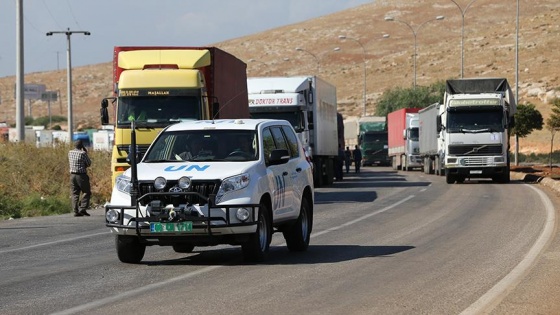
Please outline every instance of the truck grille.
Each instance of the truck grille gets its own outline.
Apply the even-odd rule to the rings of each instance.
[[[463,158],[464,164],[466,166],[485,166],[492,165],[493,163],[493,157],[465,157],[467,158]]]
[[[207,197],[211,194],[216,194],[221,184],[219,180],[214,181],[192,181],[190,187],[185,190],[181,190],[181,192],[196,192],[206,197]],[[161,200],[168,204],[177,202],[181,203],[196,204],[206,204],[205,200],[193,194],[193,195],[163,196],[154,196],[149,199],[148,202],[152,200]],[[139,188],[140,196],[150,193],[165,192],[169,192],[173,188],[173,192],[178,192],[177,181],[168,181],[166,187],[161,190],[156,190],[153,185],[153,182],[143,182],[139,183]]]
[[[460,156],[468,155],[469,156],[473,156],[496,155],[502,155],[502,145],[490,145],[478,144],[476,145],[449,145],[449,155]]]

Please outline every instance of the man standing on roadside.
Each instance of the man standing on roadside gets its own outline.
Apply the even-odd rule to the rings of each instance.
[[[91,161],[81,140],[78,140],[74,142],[75,148],[69,151],[68,155],[70,170],[71,200],[74,213],[74,216],[78,217],[83,216],[91,216],[86,210],[89,206],[91,194],[90,181],[87,172],[87,168],[91,166]],[[82,199],[80,200],[81,193],[83,193]]]

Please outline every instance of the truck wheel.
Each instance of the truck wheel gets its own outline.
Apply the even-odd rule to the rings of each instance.
[[[446,183],[448,184],[452,184],[456,181],[455,180],[454,176],[450,174],[447,171],[445,175],[446,177]]]
[[[174,251],[178,253],[190,253],[193,251],[195,246],[191,244],[176,244],[172,246]]]
[[[142,259],[145,253],[146,245],[140,243],[137,237],[133,236],[117,235],[115,239],[117,252],[118,257],[121,262],[134,264],[139,263]]]
[[[308,203],[307,198],[303,197],[300,210],[300,214],[295,224],[294,224],[283,231],[283,234],[287,244],[288,249],[291,251],[304,251],[308,248],[310,240],[310,236],[312,228],[313,215],[311,208]]]
[[[269,249],[272,236],[270,217],[269,211],[267,205],[261,201],[259,208],[258,220],[257,225],[257,230],[254,234],[250,236],[249,240],[242,245],[243,255],[246,262],[260,262],[264,260]]]

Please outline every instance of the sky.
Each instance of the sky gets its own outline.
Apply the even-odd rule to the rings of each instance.
[[[59,70],[67,68],[67,36],[62,33],[46,36],[46,32],[77,32],[70,36],[72,67],[111,62],[113,46],[146,46],[155,45],[178,46],[205,46],[326,15],[358,6],[375,0],[167,0],[23,0],[24,73]],[[19,0],[0,0],[0,77],[16,75],[17,12],[16,7]],[[90,32],[89,37],[79,32]]]

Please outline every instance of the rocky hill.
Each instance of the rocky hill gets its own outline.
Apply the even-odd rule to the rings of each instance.
[[[391,87],[411,87],[414,81],[414,43],[416,37],[416,81],[418,85],[428,85],[438,80],[461,77],[461,9],[450,0],[377,0],[372,3],[300,23],[286,26],[247,36],[213,44],[248,62],[248,76],[284,76],[316,74],[336,85],[340,111],[348,120],[362,115],[364,83],[363,68],[365,62],[366,74],[367,114],[373,114],[377,97]],[[518,52],[519,103],[533,102],[546,120],[550,113],[549,100],[560,96],[559,69],[560,65],[560,2],[556,0],[520,0]],[[464,14],[464,77],[506,77],[514,87],[516,79],[516,1],[475,0]],[[111,95],[111,52],[107,52],[107,63],[73,68],[73,102],[76,127],[98,126],[100,98]],[[60,90],[61,100],[50,106],[52,115],[66,116],[66,70],[26,74],[25,83],[46,84],[49,90]],[[543,129],[520,141],[520,151],[525,153],[550,151],[550,132]],[[15,121],[15,108],[13,94],[5,89],[14,85],[15,76],[0,78],[2,102],[0,120]],[[47,103],[36,101],[31,106],[33,117],[47,116]],[[456,0],[463,10],[472,1]],[[387,15],[401,22],[384,20]],[[338,35],[345,35],[348,39],[340,40]],[[435,20],[436,16],[444,16],[444,20]],[[297,46],[305,51],[295,51]],[[26,102],[26,116],[29,107]]]

